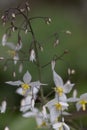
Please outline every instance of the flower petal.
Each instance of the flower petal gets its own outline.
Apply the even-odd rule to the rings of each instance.
[[[56,86],[56,87],[61,86],[63,86],[63,81],[61,77],[53,70],[53,79]]]
[[[72,89],[74,85],[75,84],[71,84],[70,81],[67,81],[65,85],[64,86],[64,93],[69,93]]]
[[[23,82],[19,80],[20,81],[9,81],[4,83],[6,83],[13,86],[18,86],[22,84]]]
[[[28,71],[24,74],[23,79],[23,81],[28,84],[29,84],[32,78],[29,72]]]
[[[64,129],[65,130],[70,130],[70,127],[65,123],[63,123]]]

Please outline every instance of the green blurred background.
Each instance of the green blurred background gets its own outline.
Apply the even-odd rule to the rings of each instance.
[[[45,22],[39,19],[32,21],[32,26],[34,30],[37,40],[41,42],[44,48],[44,51],[40,53],[41,65],[45,64],[52,59],[54,55],[61,55],[64,51],[64,50],[68,49],[69,53],[63,57],[63,61],[59,60],[57,61],[55,70],[61,75],[64,80],[64,82],[68,79],[67,70],[68,68],[75,69],[76,72],[74,76],[72,76],[71,81],[76,83],[75,87],[78,91],[78,95],[79,95],[87,91],[87,57],[87,43],[86,45],[87,37],[87,1],[85,0],[36,0],[38,1],[33,0],[29,1],[31,10],[30,12],[30,16],[46,16],[51,18],[53,22],[49,25],[45,24]],[[20,100],[22,97],[16,94],[15,91],[17,87],[12,87],[8,85],[7,85],[3,82],[10,80],[16,80],[21,79],[22,81],[23,74],[26,72],[27,68],[32,75],[33,79],[34,80],[38,80],[37,71],[36,66],[29,62],[24,63],[24,66],[22,74],[18,74],[18,66],[15,66],[12,62],[8,62],[8,69],[4,73],[3,69],[5,62],[0,61],[0,102],[4,99],[6,99],[8,103],[8,108],[6,114],[0,114],[0,130],[3,130],[6,125],[10,126],[10,130],[26,130],[30,129],[33,130],[37,129],[36,126],[35,121],[32,119],[26,119],[22,118],[21,113],[18,112],[18,109],[15,110],[14,107],[20,104]],[[42,82],[47,83],[48,83],[48,87],[43,87],[46,95],[49,91],[54,85],[52,78],[51,66],[49,64],[48,66],[42,69]],[[3,1],[5,0],[1,1],[0,2],[0,7],[2,11],[10,7],[13,7],[17,5],[23,1],[21,0],[18,1],[12,0]],[[23,51],[26,52],[28,58],[29,44],[31,39],[29,35],[25,35],[22,32]],[[54,38],[51,37],[51,35],[56,32],[57,32],[59,36],[59,41],[60,41],[59,45],[55,48],[53,48]],[[82,128],[87,129],[87,120],[86,116],[78,119],[78,124],[82,126]],[[7,52],[8,48],[2,47],[0,43],[0,56],[3,56],[8,57]],[[6,27],[2,27],[2,25],[0,21],[0,42],[4,33],[5,33]],[[8,40],[16,43],[17,41],[17,35],[15,32],[12,37]],[[15,68],[17,74],[16,78],[12,78],[12,72]],[[71,35],[69,35],[65,33],[68,29],[71,33]],[[17,21],[19,25],[21,21],[19,18]]]

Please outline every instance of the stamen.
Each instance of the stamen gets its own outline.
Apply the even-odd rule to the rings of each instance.
[[[60,95],[58,96],[62,96],[63,92],[63,88],[61,87],[56,87],[55,89],[55,93],[56,92]]]
[[[55,103],[55,106],[57,110],[62,110],[62,105],[59,103]]]
[[[25,92],[31,87],[27,84],[22,84],[21,86],[23,90],[23,94],[27,93]]]
[[[80,103],[82,106],[83,111],[87,110],[86,109],[86,105],[87,101],[85,100],[81,100]]]

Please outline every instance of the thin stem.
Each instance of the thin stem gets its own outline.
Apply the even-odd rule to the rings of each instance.
[[[62,60],[62,57],[66,54],[68,53],[65,53],[65,51],[59,56],[55,56],[57,57],[52,59],[56,61],[59,59]],[[53,60],[50,61],[44,65],[40,67],[43,67],[41,68],[47,67],[50,63],[51,65],[51,61]]]
[[[20,12],[21,16],[22,14],[23,16],[26,20],[29,26],[33,40],[35,52],[36,54],[36,61],[38,65],[37,68],[38,66],[38,72],[40,83],[41,81],[41,65],[40,64],[38,51],[36,43],[37,43],[33,29],[31,25],[31,23],[27,16],[22,12],[18,9],[16,9]],[[40,91],[42,99],[43,101],[44,97],[43,94],[43,90],[41,86]]]

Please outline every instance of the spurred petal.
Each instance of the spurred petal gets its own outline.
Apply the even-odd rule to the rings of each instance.
[[[29,72],[28,71],[24,74],[23,79],[23,81],[28,84],[29,84],[32,78]]]

